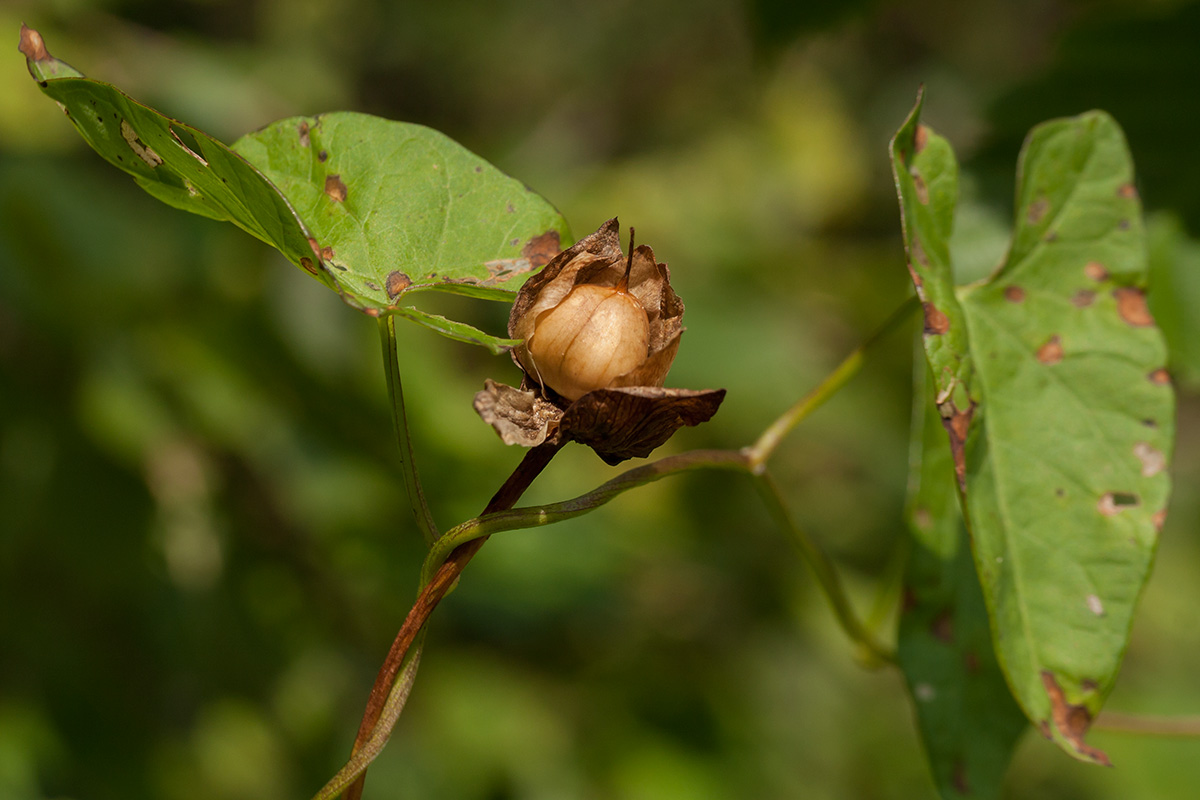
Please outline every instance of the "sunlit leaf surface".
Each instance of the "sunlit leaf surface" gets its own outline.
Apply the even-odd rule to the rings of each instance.
[[[445,335],[500,351],[509,341],[464,324],[400,306],[401,297],[414,290],[436,289],[502,300],[510,299],[528,274],[570,243],[565,220],[545,199],[443,135],[425,127],[347,112],[284,120],[240,139],[232,149],[201,131],[140,104],[111,85],[88,78],[48,53],[38,33],[24,28],[21,46],[31,72],[44,92],[58,102],[83,138],[106,160],[131,175],[143,189],[169,205],[214,219],[229,221],[276,248],[292,262],[337,292],[346,303],[373,316],[396,312]]]
[[[1119,126],[1100,111],[1035,127],[1021,155],[1014,234],[1007,259],[986,282],[954,289],[947,244],[956,197],[954,157],[946,141],[919,123],[920,102],[893,142],[892,152],[911,273],[925,307],[924,347],[934,378],[936,403],[949,445],[1000,661],[1018,703],[1042,732],[1078,758],[1107,764],[1105,754],[1085,743],[1085,734],[1114,683],[1127,642],[1134,609],[1149,572],[1169,493],[1168,469],[1174,425],[1174,402],[1163,340],[1145,304],[1146,259],[1142,217],[1128,152]]]

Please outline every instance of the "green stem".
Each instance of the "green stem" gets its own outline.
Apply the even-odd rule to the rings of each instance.
[[[395,316],[388,315],[378,320],[389,396],[393,414],[393,421],[399,447],[406,490],[416,523],[427,543],[431,544],[438,539],[439,533],[423,492],[416,467],[410,433],[407,420],[398,359],[398,350],[395,332]]]
[[[314,796],[313,800],[332,800],[359,778],[385,746],[410,694],[416,675],[423,649],[423,632],[415,642],[388,697],[376,726],[369,737],[359,749],[355,750],[347,764]]]
[[[485,514],[465,522],[446,532],[431,548],[422,570],[422,583],[430,583],[452,551],[469,542],[503,531],[534,528],[567,520],[591,511],[607,503],[626,491],[678,473],[700,469],[725,469],[747,471],[746,456],[735,451],[699,450],[671,456],[627,471],[587,493],[566,501],[542,506],[518,508]]]
[[[761,467],[752,472],[756,488],[766,504],[769,512],[780,528],[791,537],[798,548],[803,559],[808,563],[831,605],[835,616],[846,635],[860,647],[866,664],[894,663],[895,657],[891,650],[879,643],[858,618],[850,604],[833,563],[814,540],[795,523],[787,509],[777,485],[767,470]]]
[[[1093,725],[1094,729],[1115,732],[1166,737],[1193,738],[1200,737],[1200,716],[1181,716],[1177,717],[1144,715],[1105,711],[1098,716]]]
[[[425,624],[441,600],[451,591],[467,564],[483,545],[487,538],[477,538],[454,548],[429,581],[425,582],[415,602],[397,634],[372,687],[352,752],[351,763],[355,763],[359,753],[372,741],[386,741],[399,713],[388,720],[385,712],[402,681],[398,678],[414,643],[423,632]],[[485,507],[484,514],[510,509],[562,447],[562,442],[548,442],[528,450],[521,462]],[[374,755],[364,760],[345,792],[345,800],[359,800],[363,789],[366,769]]]
[[[896,309],[888,319],[842,361],[821,383],[790,408],[770,425],[753,445],[745,450],[752,468],[756,468],[765,463],[779,444],[796,425],[816,410],[845,385],[860,369],[867,353],[887,334],[904,322],[919,305],[915,296],[909,298]]]

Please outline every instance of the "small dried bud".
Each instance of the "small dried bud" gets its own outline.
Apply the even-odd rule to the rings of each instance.
[[[512,355],[525,374],[520,391],[491,381],[475,400],[476,411],[500,433],[504,442],[534,446],[552,438],[584,442],[610,463],[647,455],[683,425],[696,425],[712,416],[723,398],[724,390],[693,391],[661,388],[678,349],[682,327],[683,304],[671,288],[667,265],[657,263],[649,246],[632,247],[627,259],[620,250],[618,221],[614,219],[555,258],[520,289],[509,319],[509,336],[523,340]]]

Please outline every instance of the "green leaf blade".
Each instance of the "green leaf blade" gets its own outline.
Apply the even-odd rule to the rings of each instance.
[[[262,170],[307,220],[323,256],[331,266],[343,292],[364,308],[388,312],[402,295],[412,291],[435,289],[509,301],[526,277],[569,243],[569,231],[561,215],[544,199],[444,135],[425,127],[347,111],[313,117],[285,119],[238,140],[232,147]]]
[[[1168,473],[1174,424],[1174,398],[1167,374],[1165,344],[1145,304],[1146,246],[1130,157],[1118,125],[1101,111],[1047,123],[1032,131],[1021,156],[1015,229],[1008,259],[987,282],[957,290],[964,331],[951,338],[957,315],[942,333],[925,331],[926,354],[938,382],[936,401],[947,432],[998,653],[1013,694],[1029,718],[1074,757],[1107,764],[1107,758],[1083,739],[1114,683],[1127,642],[1134,609],[1150,569],[1170,487]],[[926,292],[951,290],[948,270],[913,272]],[[960,382],[947,381],[946,363],[970,364],[953,375]],[[934,236],[940,231],[914,228],[904,216],[911,235]],[[901,188],[902,208],[921,201]]]
[[[936,408],[925,396],[933,388],[925,364],[917,364],[913,442],[906,520],[915,542],[905,576],[905,599],[898,629],[897,657],[911,696],[931,769],[942,798],[1000,798],[1003,778],[1019,737],[1029,728],[1024,714],[1011,697],[992,644],[987,610],[958,508],[952,460]]]
[[[339,294],[345,303],[374,317],[395,313],[457,340],[482,345],[496,354],[512,343],[461,323],[398,305],[405,293],[432,289],[509,302],[525,279],[571,242],[566,222],[548,201],[440,133],[424,127],[349,112],[285,120],[242,138],[231,148],[202,132],[137,102],[109,84],[90,79],[48,53],[38,32],[22,27],[21,47],[30,72],[43,92],[58,102],[86,142],[111,164],[132,176],[145,191],[168,205],[218,221],[228,221],[280,251],[290,261]]]

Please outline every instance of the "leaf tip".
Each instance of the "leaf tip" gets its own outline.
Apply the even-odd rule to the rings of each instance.
[[[29,61],[44,61],[51,58],[49,53],[39,32],[22,23],[20,31],[19,50]]]
[[[1054,727],[1076,754],[1086,760],[1105,766],[1112,766],[1108,756],[1101,750],[1087,744],[1084,738],[1093,721],[1093,714],[1083,705],[1073,705],[1067,699],[1064,691],[1051,671],[1044,669],[1041,673],[1042,682],[1050,701]],[[1042,725],[1043,734],[1049,732],[1049,725],[1043,720]]]

